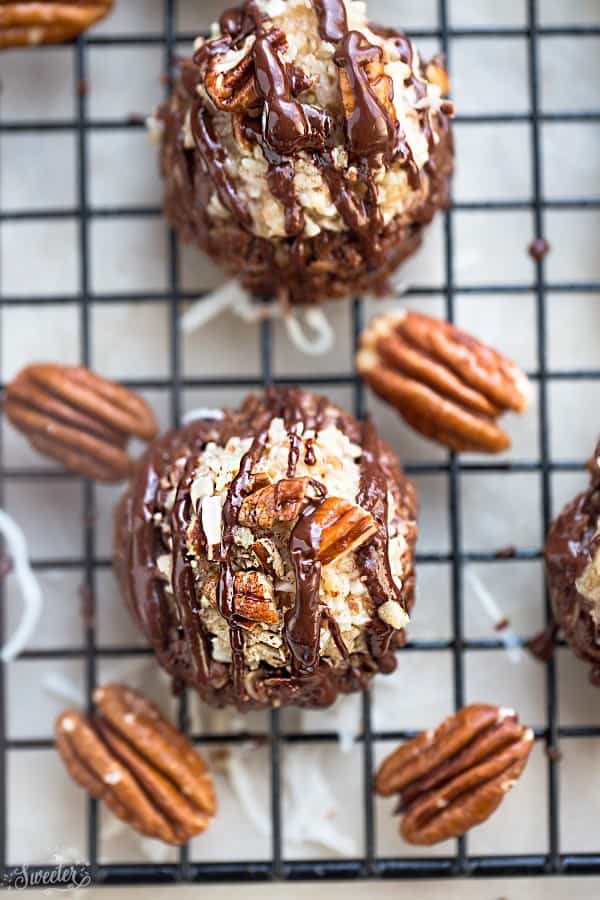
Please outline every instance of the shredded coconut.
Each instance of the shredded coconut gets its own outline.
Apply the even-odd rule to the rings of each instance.
[[[0,509],[0,532],[5,539],[9,554],[12,559],[14,572],[24,604],[23,614],[17,628],[12,636],[0,651],[0,658],[5,663],[14,660],[27,644],[33,634],[41,616],[43,608],[43,597],[39,583],[30,565],[26,539],[24,533],[11,516],[4,511]]]

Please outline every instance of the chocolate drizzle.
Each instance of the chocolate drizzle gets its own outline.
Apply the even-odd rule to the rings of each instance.
[[[187,545],[189,537],[188,531],[192,515],[191,488],[195,477],[196,457],[192,455],[188,460],[178,488],[171,516],[172,528],[172,579],[174,603],[178,611],[181,634],[189,649],[189,658],[194,678],[201,683],[208,684],[210,675],[210,649],[208,643],[208,637],[205,633],[200,619],[196,596],[195,575],[190,563]]]
[[[264,101],[263,118],[263,133],[268,144],[278,155],[287,156],[305,150],[322,148],[331,128],[331,122],[327,113],[317,108],[302,104],[294,98],[291,69],[282,59],[280,51],[286,44],[285,35],[277,29],[258,26],[253,52],[256,89]]]
[[[225,169],[226,155],[223,147],[216,136],[211,115],[200,99],[194,103],[191,113],[191,127],[196,146],[205,165],[215,185],[219,198],[225,207],[246,227],[251,227],[252,221],[249,212],[240,199],[233,183]]]
[[[383,63],[383,51],[381,47],[371,44],[359,31],[349,31],[338,45],[334,58],[335,64],[345,70],[353,97],[354,108],[347,121],[347,130],[351,153],[359,157],[369,157],[382,153],[387,160],[392,158],[397,145],[399,126],[375,93],[368,76],[367,67]],[[393,99],[393,85],[389,78],[388,99],[391,105]]]
[[[313,4],[318,16],[319,24],[319,34],[323,40],[336,44],[343,40],[348,31],[348,26],[346,10],[344,0],[313,0]]]
[[[366,258],[375,261],[379,258],[381,251],[381,243],[378,236],[383,224],[377,196],[377,191],[368,162],[362,165],[362,178],[365,188],[365,197],[361,199],[352,187],[345,172],[335,165],[332,155],[328,153],[317,156],[325,180],[337,209],[348,228],[357,236]]]
[[[391,571],[389,559],[388,508],[388,487],[386,477],[381,465],[381,444],[375,428],[370,420],[363,422],[362,439],[362,453],[360,467],[360,481],[357,502],[361,507],[371,513],[377,524],[378,530],[371,540],[356,550],[356,558],[363,577],[372,599],[377,608],[390,599],[394,599],[404,607],[402,594],[395,582]],[[394,629],[378,617],[374,617],[371,622],[367,638],[368,648],[374,659],[381,659],[389,654]]]
[[[267,448],[272,419],[281,418],[291,438],[287,467],[294,477],[303,445],[314,441],[325,423],[334,422],[351,441],[361,443],[360,424],[322,399],[297,389],[271,389],[259,400],[250,397],[240,413],[228,413],[222,422],[197,422],[156,442],[141,462],[131,488],[119,507],[116,519],[115,566],[133,612],[154,647],[161,663],[176,677],[196,686],[205,700],[218,705],[231,701],[241,709],[287,702],[308,706],[324,706],[333,702],[339,690],[363,689],[373,672],[393,669],[394,653],[386,654],[390,642],[382,636],[376,615],[366,628],[369,653],[349,654],[336,620],[323,603],[320,593],[321,565],[317,555],[321,541],[318,512],[327,494],[324,484],[310,479],[311,497],[291,532],[288,549],[296,576],[296,593],[293,603],[279,596],[283,617],[283,636],[290,653],[289,668],[262,666],[257,672],[248,668],[244,655],[244,634],[253,624],[235,613],[234,582],[238,562],[234,545],[240,510],[245,497],[260,484],[260,461]],[[380,527],[374,539],[355,555],[376,604],[382,601],[387,582],[376,566],[382,547],[387,555],[387,490],[395,490],[396,504],[410,520],[414,512],[411,496],[399,472],[396,487],[387,480],[396,477],[381,456],[382,449],[371,425],[364,426],[365,450],[361,461],[359,502],[372,511]],[[222,512],[218,575],[209,559],[204,532],[192,504],[192,487],[196,478],[198,457],[209,440],[224,446],[232,436],[252,439],[227,492]],[[218,663],[212,656],[211,636],[203,622],[200,598],[211,596],[229,629],[232,664]],[[326,626],[344,664],[320,658],[321,630]],[[158,558],[171,554],[172,578],[170,590],[157,566]],[[274,577],[267,550],[266,557],[258,555],[260,569]]]
[[[243,630],[236,618],[233,602],[233,574],[231,560],[231,552],[234,542],[234,530],[237,524],[240,510],[243,500],[249,489],[253,470],[256,466],[266,446],[269,430],[268,425],[256,435],[251,446],[241,460],[239,470],[228,491],[222,513],[221,560],[221,570],[218,588],[217,605],[220,613],[229,625],[232,654],[232,674],[234,691],[239,698],[243,698],[245,694],[244,679]]]

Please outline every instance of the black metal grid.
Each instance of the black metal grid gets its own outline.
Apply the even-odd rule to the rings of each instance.
[[[551,477],[554,472],[580,471],[582,460],[555,462],[550,459],[548,389],[550,381],[600,379],[600,370],[548,370],[546,354],[546,295],[550,293],[600,292],[600,283],[548,283],[543,259],[536,263],[533,283],[460,286],[454,278],[453,213],[457,210],[532,210],[535,238],[544,238],[546,210],[600,209],[600,197],[580,197],[549,201],[543,196],[541,124],[549,122],[600,122],[600,111],[542,113],[540,109],[539,39],[548,36],[581,38],[600,35],[600,22],[594,26],[540,27],[536,0],[527,0],[527,24],[521,28],[451,28],[448,21],[448,0],[438,0],[438,28],[411,33],[412,38],[436,38],[451,61],[453,38],[526,38],[528,50],[530,111],[522,114],[459,115],[457,121],[486,127],[508,122],[527,122],[531,132],[533,195],[530,200],[454,204],[445,216],[445,285],[414,288],[406,296],[442,296],[448,319],[453,320],[456,294],[534,294],[536,299],[537,369],[529,374],[539,387],[539,458],[534,461],[470,463],[451,453],[445,463],[420,463],[407,467],[411,474],[445,473],[449,486],[450,553],[418,554],[418,563],[450,563],[453,637],[447,640],[413,641],[401,652],[451,650],[454,666],[453,691],[456,708],[464,703],[464,651],[503,649],[504,643],[496,639],[466,640],[463,634],[463,570],[465,563],[498,561],[495,552],[464,553],[461,541],[461,502],[459,480],[463,472],[537,472],[541,483],[541,516],[545,532],[551,517]],[[456,856],[437,858],[387,858],[377,857],[371,780],[374,740],[396,741],[413,735],[409,731],[377,733],[372,727],[369,693],[362,699],[362,732],[357,739],[363,749],[365,832],[364,856],[349,860],[286,861],[282,855],[281,744],[337,740],[336,733],[283,734],[277,710],[271,714],[270,737],[271,769],[272,855],[268,862],[193,863],[184,847],[177,864],[99,864],[97,803],[88,802],[88,870],[97,884],[164,883],[216,881],[242,882],[281,879],[425,878],[432,877],[582,874],[600,874],[600,854],[561,853],[557,759],[548,756],[549,849],[546,854],[470,856],[464,839],[458,842]],[[171,70],[177,43],[192,41],[196,35],[175,33],[175,0],[164,0],[164,28],[161,34],[82,37],[72,46],[75,64],[76,118],[46,121],[0,119],[0,133],[53,131],[76,134],[78,198],[75,208],[9,212],[0,210],[0,221],[78,219],[79,289],[77,295],[28,297],[0,295],[0,309],[28,304],[79,304],[82,363],[89,363],[91,352],[90,303],[170,302],[170,377],[126,381],[132,388],[169,390],[173,425],[180,421],[183,389],[195,388],[254,387],[275,382],[325,386],[353,386],[355,414],[365,413],[363,386],[354,374],[273,378],[271,324],[263,321],[260,334],[262,377],[224,378],[186,378],[181,371],[179,316],[181,303],[199,296],[179,285],[178,242],[171,231],[168,244],[168,287],[167,291],[91,294],[89,228],[91,218],[157,215],[159,208],[90,207],[88,196],[88,138],[91,131],[144,128],[136,119],[90,120],[85,90],[88,46],[156,45],[163,48],[166,72]],[[94,485],[82,478],[84,558],[42,559],[34,562],[34,569],[82,569],[94,603],[96,573],[111,566],[111,560],[95,555]],[[93,619],[85,627],[84,646],[24,651],[22,660],[84,659],[88,698],[95,683],[98,659],[150,654],[150,649],[127,646],[98,648]],[[0,783],[3,788],[0,810],[0,877],[16,870],[7,864],[6,752],[52,748],[52,741],[11,739],[6,735],[5,672],[0,665]],[[546,668],[547,715],[545,724],[535,730],[537,740],[556,748],[559,739],[600,737],[600,726],[560,727],[558,723],[556,670],[552,660]],[[6,467],[0,469],[0,504],[8,481],[73,478],[60,471]],[[262,736],[246,733],[239,735],[191,735],[199,744],[236,742]],[[363,324],[362,301],[353,303],[353,338],[355,346]],[[540,560],[541,548],[517,550],[512,560]],[[185,696],[180,707],[180,725],[186,727],[187,713]],[[53,870],[50,865],[28,867],[32,872]]]

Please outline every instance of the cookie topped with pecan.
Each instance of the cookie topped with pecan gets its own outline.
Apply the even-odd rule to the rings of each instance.
[[[370,422],[361,423],[323,398],[298,389],[282,389],[247,398],[239,411],[226,411],[221,419],[197,421],[156,441],[142,461],[116,515],[115,544],[116,572],[134,616],[153,645],[161,664],[176,677],[197,687],[204,699],[217,705],[234,704],[243,709],[290,704],[319,707],[331,704],[339,692],[361,689],[376,671],[391,671],[395,666],[395,647],[401,642],[413,599],[413,562],[416,533],[414,489]]]
[[[291,303],[310,304],[384,287],[389,274],[418,247],[424,227],[447,201],[453,155],[447,75],[439,58],[425,63],[412,43],[403,33],[369,24],[365,3],[354,0],[248,0],[223,14],[208,40],[198,38],[193,58],[184,62],[172,96],[158,111],[166,215],[185,239],[199,244],[257,295],[283,295]]]

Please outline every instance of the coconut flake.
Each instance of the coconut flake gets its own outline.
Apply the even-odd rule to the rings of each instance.
[[[377,611],[380,619],[387,624],[396,630],[400,630],[406,627],[410,620],[408,615],[398,602],[394,600],[389,600],[379,606]]]
[[[191,410],[182,416],[182,425],[187,425],[194,421],[203,420],[221,420],[225,417],[222,409],[216,409],[200,407]]]
[[[34,632],[42,613],[43,607],[43,598],[39,583],[29,563],[29,556],[25,536],[22,530],[12,518],[4,511],[0,509],[0,531],[5,539],[8,551],[13,563],[13,569],[24,604],[23,614],[17,628],[10,639],[2,648],[0,652],[0,659],[6,663],[14,660],[26,645]]]
[[[505,614],[498,605],[495,599],[482,580],[472,568],[468,567],[466,577],[482,607],[489,616],[494,625],[507,619]],[[513,630],[508,627],[498,632],[499,639],[504,643],[507,649],[507,655],[511,662],[518,663],[522,658],[522,652],[519,639]]]
[[[51,695],[70,704],[81,706],[85,706],[85,698],[81,689],[73,680],[58,672],[48,672],[43,675],[41,681],[42,689]]]
[[[259,303],[235,281],[231,280],[192,304],[182,316],[181,323],[184,334],[190,334],[199,329],[228,309],[246,322],[253,323],[267,319],[284,319],[287,332],[291,342],[306,355],[322,355],[330,351],[334,343],[335,335],[334,330],[322,310],[309,307],[304,310],[305,323],[312,333],[306,335],[299,320],[300,313],[295,310],[292,314],[278,303]]]
[[[172,583],[173,563],[171,554],[163,554],[156,558],[156,565],[157,569],[169,585]]]
[[[208,474],[206,475],[198,476],[192,483],[190,491],[190,496],[194,510],[197,510],[199,504],[202,499],[213,494],[214,490],[214,479]]]
[[[299,315],[294,314],[286,315],[284,321],[289,338],[296,347],[307,355],[314,356],[323,355],[331,350],[334,344],[335,335],[332,326],[321,309],[309,308],[304,315],[305,322],[312,333],[306,334],[302,328]]]
[[[212,547],[220,543],[221,537],[222,509],[222,498],[216,495],[204,497],[201,502],[201,515],[202,527],[209,547]]]
[[[286,754],[286,765],[284,769],[284,785],[286,793],[285,804],[289,814],[286,818],[286,840],[294,844],[314,844],[344,856],[354,856],[358,854],[358,849],[354,838],[343,831],[342,827],[336,827],[337,809],[335,797],[331,789],[331,780],[325,776],[323,761],[323,749],[318,747],[290,747]],[[310,784],[310,790],[306,790],[306,784]]]

